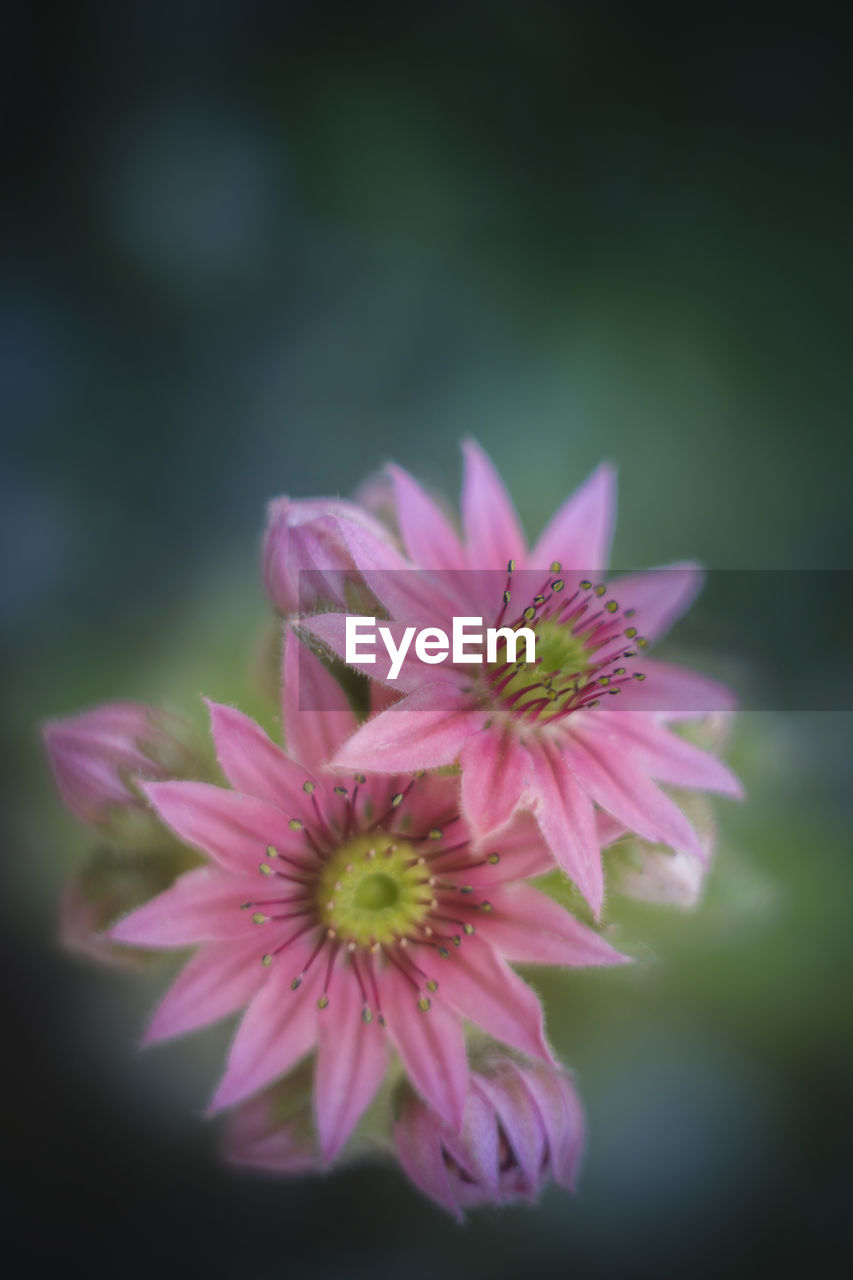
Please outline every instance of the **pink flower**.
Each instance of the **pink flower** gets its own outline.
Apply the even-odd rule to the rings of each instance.
[[[700,571],[689,563],[630,575],[607,586],[599,580],[608,555],[615,504],[615,478],[610,468],[602,465],[558,511],[530,551],[509,498],[491,462],[476,444],[466,445],[461,538],[435,502],[401,468],[391,468],[399,527],[408,559],[365,529],[349,525],[344,532],[349,550],[368,587],[390,616],[387,625],[397,641],[406,626],[451,628],[452,616],[482,616],[485,626],[528,627],[536,635],[537,662],[426,666],[410,653],[394,683],[377,655],[375,665],[355,664],[369,676],[384,680],[406,696],[366,723],[337,753],[336,766],[376,771],[462,766],[462,809],[478,837],[503,826],[519,808],[532,811],[554,857],[598,913],[605,889],[594,813],[598,807],[644,839],[703,859],[702,843],[680,808],[657,784],[740,795],[739,782],[719,759],[687,741],[666,723],[688,715],[732,706],[730,692],[708,678],[647,656],[646,646],[660,637],[691,602],[700,585]],[[345,659],[345,614],[327,613],[302,620],[307,629]]]
[[[144,803],[135,786],[135,779],[158,779],[192,771],[195,761],[187,745],[187,727],[178,718],[153,707],[133,702],[113,702],[61,719],[48,722],[43,729],[45,748],[63,802],[82,821],[91,825],[101,826],[127,814],[128,810],[144,810]]]
[[[341,690],[316,657],[291,634],[285,645],[284,715],[289,749],[287,755],[251,720],[232,708],[211,704],[212,728],[220,764],[234,790],[193,782],[158,782],[144,787],[160,818],[183,840],[206,855],[211,864],[181,877],[172,888],[119,923],[111,936],[134,946],[199,948],[155,1013],[146,1040],[162,1040],[207,1024],[248,1005],[211,1107],[218,1111],[253,1096],[316,1048],[315,1107],[320,1148],[327,1161],[338,1152],[381,1083],[393,1045],[415,1087],[452,1129],[461,1126],[468,1078],[462,1018],[523,1053],[550,1062],[538,1000],[507,961],[570,965],[613,964],[624,957],[544,894],[516,880],[547,868],[547,856],[534,824],[522,818],[476,849],[459,814],[458,782],[454,777],[341,776],[326,765],[357,724]],[[317,709],[301,712],[298,696]]]
[[[507,1055],[494,1060],[485,1070],[471,1074],[464,1124],[460,1133],[455,1133],[422,1100],[411,1095],[405,1101],[393,1133],[400,1162],[415,1185],[460,1220],[464,1209],[487,1203],[498,1204],[521,1200],[533,1201],[550,1178],[566,1189],[573,1189],[584,1144],[584,1119],[580,1103],[569,1077],[558,1068],[539,1063],[520,1065]]]
[[[351,525],[366,532],[378,545],[391,541],[391,536],[383,526],[361,506],[339,499],[292,500],[283,496],[269,504],[262,554],[263,577],[268,596],[276,609],[285,616],[301,610],[312,610],[323,600],[341,606],[346,605],[345,586],[359,581],[345,535],[346,526]]]

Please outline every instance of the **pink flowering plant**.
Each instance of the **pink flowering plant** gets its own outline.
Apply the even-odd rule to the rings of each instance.
[[[174,719],[133,704],[111,704],[45,727],[45,745],[63,799],[76,816],[110,839],[112,863],[141,856],[118,817],[134,815],[155,831],[161,875],[153,896],[116,893],[116,877],[72,884],[62,930],[68,944],[104,959],[183,949],[193,953],[149,1020],[146,1043],[171,1039],[236,1014],[240,1017],[210,1112],[227,1112],[224,1155],[232,1162],[290,1176],[320,1171],[342,1156],[384,1150],[424,1193],[457,1217],[478,1204],[534,1199],[548,1180],[573,1188],[584,1143],[584,1118],[575,1088],[548,1042],[540,999],[514,966],[596,967],[627,961],[604,934],[605,875],[616,892],[689,907],[697,900],[715,840],[707,792],[739,795],[739,783],[719,758],[715,725],[727,721],[732,697],[705,677],[648,657],[647,649],[690,602],[700,583],[697,567],[686,564],[603,584],[614,511],[614,475],[604,466],[561,508],[529,551],[508,495],[484,452],[468,444],[460,534],[438,504],[396,466],[358,502],[280,499],[271,505],[263,552],[264,582],[281,622],[281,744],[235,707],[208,703],[216,766],[210,765]],[[454,653],[440,670],[411,635],[478,614],[497,630],[494,649],[476,670]],[[372,612],[386,631],[390,661],[353,656],[346,643],[352,619]]]

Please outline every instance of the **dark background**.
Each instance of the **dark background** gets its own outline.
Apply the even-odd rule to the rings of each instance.
[[[393,1169],[360,1169],[297,1185],[254,1180],[218,1166],[216,1128],[200,1119],[221,1046],[219,1032],[139,1056],[134,1043],[166,974],[129,978],[64,957],[54,943],[58,894],[88,842],[55,802],[37,744],[38,720],[110,697],[150,698],[198,719],[198,691],[247,704],[245,675],[267,618],[255,561],[264,501],[276,494],[346,493],[392,456],[453,497],[460,435],[476,434],[508,478],[530,532],[602,456],[619,462],[622,491],[615,563],[631,567],[694,554],[715,569],[851,569],[851,217],[849,45],[835,6],[815,4],[786,15],[757,8],[495,3],[367,5],[155,2],[4,7],[0,43],[4,151],[0,248],[3,581],[4,761],[9,779],[2,930],[5,1209],[31,1271],[50,1261],[102,1275],[192,1272],[224,1277],[553,1275],[847,1273],[851,1227],[850,712],[745,713],[733,751],[750,796],[744,807],[721,806],[722,843],[706,902],[694,916],[612,904],[617,926],[650,954],[632,973],[551,975],[540,980],[556,1047],[577,1069],[590,1120],[590,1154],[576,1201],[550,1191],[538,1209],[479,1214],[461,1231],[409,1190]],[[761,687],[763,663],[812,672],[826,654],[849,653],[849,602],[831,590],[775,596],[775,645],[757,653],[747,617],[738,684]],[[849,662],[823,671],[849,707]]]

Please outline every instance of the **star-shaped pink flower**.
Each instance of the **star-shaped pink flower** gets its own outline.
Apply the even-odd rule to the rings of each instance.
[[[344,1143],[383,1079],[391,1050],[396,1050],[416,1090],[452,1129],[462,1125],[468,1080],[463,1017],[527,1056],[550,1062],[539,1001],[508,962],[571,965],[614,964],[624,959],[601,937],[521,878],[547,870],[549,858],[535,824],[522,817],[476,847],[459,809],[458,779],[452,776],[340,775],[327,762],[356,729],[356,720],[341,689],[316,657],[290,633],[285,648],[284,712],[287,754],[252,720],[232,708],[211,703],[212,727],[220,765],[233,789],[197,782],[156,782],[143,787],[163,822],[210,861],[113,927],[112,938],[135,946],[199,948],[155,1013],[146,1038],[150,1042],[189,1032],[246,1006],[212,1109],[231,1107],[256,1094],[316,1050],[315,1110],[321,1152],[330,1161]]]
[[[461,765],[463,813],[479,837],[504,826],[520,809],[532,812],[553,855],[598,913],[605,892],[595,811],[602,810],[642,838],[703,859],[702,843],[682,811],[658,784],[739,796],[740,784],[721,759],[690,744],[671,727],[681,717],[732,707],[730,691],[702,675],[647,656],[647,651],[691,602],[702,582],[697,566],[684,564],[632,574],[606,585],[601,576],[607,563],[615,509],[615,475],[603,465],[562,505],[530,550],[508,494],[490,460],[475,443],[466,444],[461,536],[434,500],[403,469],[391,467],[398,524],[406,555],[353,521],[339,524],[348,555],[389,618],[383,621],[397,641],[407,627],[451,629],[453,616],[481,616],[486,626],[532,629],[538,642],[536,662],[498,660],[484,665],[426,665],[410,650],[397,679],[389,680],[389,663],[351,664],[405,695],[364,724],[336,753],[336,766],[383,772]],[[340,657],[346,658],[346,614],[324,613],[303,619],[303,625]]]

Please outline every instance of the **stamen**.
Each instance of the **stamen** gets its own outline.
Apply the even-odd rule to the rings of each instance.
[[[475,928],[471,922],[435,914],[432,919],[440,920],[444,923],[449,923],[461,928],[466,935],[470,936],[474,934]],[[475,906],[478,904],[471,904]]]
[[[383,815],[372,823],[369,829],[370,831],[379,827],[389,819],[393,813],[405,800],[418,780],[424,776],[423,771],[412,779],[402,792],[398,792],[392,796],[389,807]]]
[[[270,952],[266,953],[262,956],[262,964],[266,967],[270,965],[273,958],[285,950],[297,939],[314,928],[316,922],[308,921],[305,925],[280,944]]]
[[[501,856],[497,853],[492,853],[486,857],[476,860],[450,866],[441,866],[440,870],[441,874],[454,874],[469,871],[473,869],[488,865],[494,866],[499,864]],[[437,887],[446,889],[455,887],[440,881],[436,880]],[[462,892],[470,891],[471,887],[467,886]],[[460,845],[457,849],[464,847]]]
[[[329,949],[329,955],[325,975],[323,992],[321,996],[318,1000],[318,1008],[322,1009],[328,1006],[329,1002],[329,996],[328,994],[332,979],[335,962],[340,948],[340,944],[337,940],[333,940],[330,944]]]
[[[328,941],[325,932],[320,938],[306,963],[302,969],[291,982],[291,989],[296,990],[300,985],[307,973],[327,942]]]
[[[270,845],[266,847],[266,854],[268,858],[276,860],[289,866],[302,873],[306,873],[311,871],[310,865],[294,857],[280,853],[274,846]],[[262,874],[272,874],[273,868],[269,867],[268,871],[263,871]]]
[[[410,970],[406,968],[390,946],[382,949],[386,957],[398,970],[402,974],[417,993],[421,997],[421,988]],[[427,1003],[425,1011],[429,1009],[429,1002],[427,999]],[[401,939],[398,942],[398,946],[405,940]]]
[[[382,1012],[377,981],[373,966],[372,956],[374,952],[379,950],[378,943],[374,943],[372,947],[364,954],[364,963],[367,976],[373,996],[373,1002],[376,1008],[379,1024],[385,1026],[385,1019]]]
[[[461,850],[469,848],[469,841],[465,840],[448,847],[430,852],[428,860],[432,863],[438,863],[447,856]],[[448,868],[440,868],[444,871]]]
[[[366,988],[358,964],[356,954],[353,952],[350,957],[351,966],[356,978],[362,998],[362,1019],[368,1025],[372,1020],[372,1013]]]

